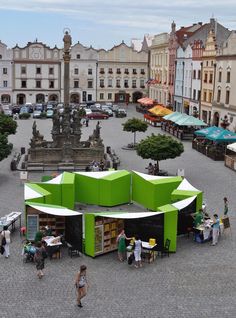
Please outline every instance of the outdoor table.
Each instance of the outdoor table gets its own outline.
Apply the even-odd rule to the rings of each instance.
[[[213,221],[211,219],[207,219],[201,224],[196,227],[192,228],[195,230],[195,241],[201,243],[208,241],[212,238],[212,227]]]
[[[11,213],[5,216],[0,218],[0,232],[2,231],[4,226],[11,226],[11,230],[12,232],[15,231],[16,225],[16,221],[19,220],[19,226],[21,229],[21,218],[22,212],[11,212]]]
[[[47,250],[48,256],[49,254],[50,259],[52,259],[53,254],[57,254],[57,258],[60,258],[61,256],[61,248],[62,242],[60,241],[60,237],[48,236],[42,239],[46,244]]]
[[[146,256],[145,254],[147,254],[148,257],[147,257],[148,263],[154,262],[155,258],[156,260],[157,252],[154,248],[158,245],[157,244],[151,245],[150,246],[149,242],[142,241],[142,250],[144,254]],[[146,257],[145,258],[146,260]]]

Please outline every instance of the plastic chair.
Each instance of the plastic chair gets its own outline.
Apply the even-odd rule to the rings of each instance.
[[[161,255],[161,258],[166,255],[168,255],[169,258],[169,250],[171,241],[168,239],[166,239],[164,247],[159,251]]]
[[[67,242],[68,252],[69,256],[72,258],[74,256],[80,256],[80,252],[78,248],[75,246],[74,246]]]

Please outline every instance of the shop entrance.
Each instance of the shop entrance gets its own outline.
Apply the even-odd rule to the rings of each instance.
[[[25,94],[17,94],[17,104],[21,105],[25,104],[26,100],[26,98]]]
[[[218,128],[219,126],[219,113],[217,112],[215,112],[213,118],[213,125],[217,126]]]
[[[44,94],[37,94],[36,97],[36,103],[44,103],[45,102],[45,98]]]
[[[137,103],[137,100],[142,98],[143,97],[143,93],[138,91],[136,92],[134,92],[132,98],[133,103]]]

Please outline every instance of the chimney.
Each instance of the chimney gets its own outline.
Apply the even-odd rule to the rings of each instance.
[[[198,24],[202,26],[203,22],[198,22]]]

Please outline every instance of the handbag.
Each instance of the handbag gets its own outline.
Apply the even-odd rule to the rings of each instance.
[[[3,235],[1,245],[3,246],[7,245],[6,244],[5,231],[4,233],[4,237]]]
[[[1,244],[0,248],[0,252],[2,256],[3,255],[5,251],[4,245],[3,247]]]

